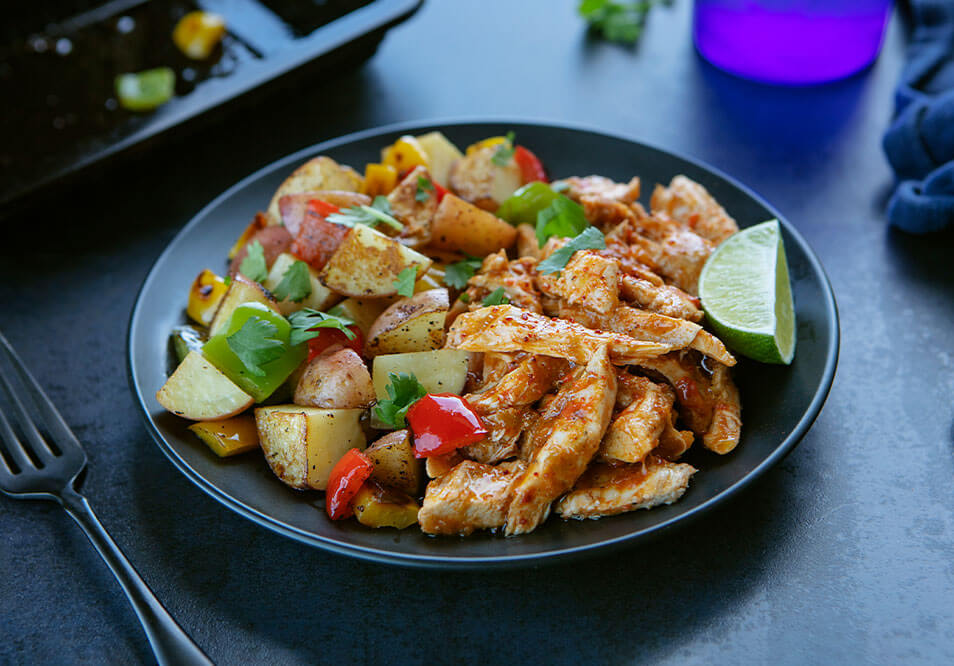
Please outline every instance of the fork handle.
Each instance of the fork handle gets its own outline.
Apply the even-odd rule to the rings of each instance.
[[[133,607],[144,629],[159,664],[212,665],[211,661],[178,624],[158,600],[101,524],[84,497],[68,486],[60,495],[63,507],[81,528],[115,576]]]

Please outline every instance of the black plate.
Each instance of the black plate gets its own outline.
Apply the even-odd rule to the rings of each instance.
[[[147,427],[164,453],[195,484],[228,507],[274,531],[329,550],[371,560],[425,567],[476,567],[565,558],[640,540],[700,514],[752,482],[787,454],[808,430],[825,401],[835,373],[839,341],[838,317],[833,293],[818,259],[799,234],[774,209],[738,183],[701,164],[628,139],[578,128],[504,121],[392,126],[350,135],[309,148],[270,165],[243,180],[205,207],[174,239],[155,264],[143,284],[129,324],[128,355],[131,387],[142,407]],[[691,462],[700,468],[683,499],[672,505],[594,521],[566,522],[554,517],[533,533],[515,539],[484,533],[465,538],[431,538],[415,530],[367,529],[353,521],[332,522],[325,517],[322,493],[299,493],[288,488],[275,478],[260,455],[252,454],[225,461],[217,458],[187,430],[187,422],[163,411],[153,396],[166,379],[169,362],[167,339],[170,329],[183,321],[188,289],[196,274],[203,268],[223,269],[225,253],[257,210],[265,209],[275,189],[294,167],[314,155],[324,154],[359,168],[378,157],[380,148],[406,133],[416,134],[438,129],[460,146],[514,129],[520,143],[532,148],[555,177],[596,173],[620,180],[639,174],[647,191],[654,182],[667,182],[679,172],[703,184],[744,227],[777,217],[782,223],[798,320],[796,357],[790,368],[741,361],[736,375],[743,401],[743,438],[735,452],[722,457],[694,448]]]

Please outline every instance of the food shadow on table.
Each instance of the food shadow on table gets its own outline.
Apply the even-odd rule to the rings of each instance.
[[[276,535],[209,500],[163,459],[155,447],[137,447],[135,504],[142,534],[159,552],[156,562],[167,563],[169,589],[224,623],[241,626],[250,645],[241,647],[264,652],[248,656],[252,659],[280,656],[292,662],[360,655],[366,660],[379,661],[402,645],[401,663],[435,659],[434,632],[442,632],[439,655],[468,654],[476,658],[499,658],[499,641],[477,641],[474,636],[494,636],[508,644],[508,659],[535,658],[535,641],[517,641],[526,628],[542,621],[560,629],[548,637],[548,653],[555,659],[577,655],[592,658],[639,657],[653,662],[676,652],[694,629],[720,622],[730,609],[740,607],[778,570],[792,535],[810,526],[798,517],[813,491],[811,479],[796,479],[789,464],[778,465],[753,486],[689,524],[636,546],[560,564],[510,570],[440,571],[401,568],[337,556]],[[240,648],[211,627],[197,626],[192,633],[214,658],[226,659]],[[404,621],[397,618],[432,618],[426,621]],[[211,544],[195,536],[208,533]],[[181,514],[183,505],[195,510]]]

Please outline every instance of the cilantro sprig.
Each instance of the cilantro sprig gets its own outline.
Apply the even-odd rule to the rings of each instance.
[[[426,202],[434,191],[434,185],[429,179],[423,176],[418,176],[415,197],[416,202]]]
[[[553,252],[549,257],[538,264],[536,269],[544,275],[561,271],[569,261],[575,252],[588,249],[602,249],[606,248],[604,235],[595,227],[589,227],[570,240],[562,247]]]
[[[509,304],[510,300],[505,295],[505,291],[503,287],[500,287],[496,289],[483,299],[482,304],[485,306],[493,306],[505,304]]]
[[[258,282],[264,281],[268,275],[267,265],[262,244],[258,240],[254,240],[248,245],[247,254],[240,264],[239,271],[249,279]]]
[[[280,282],[271,292],[279,301],[290,300],[297,303],[308,297],[312,292],[311,276],[307,263],[296,259],[286,270]]]
[[[393,283],[396,288],[399,295],[406,297],[412,296],[414,292],[414,287],[417,277],[417,266],[409,266],[401,271]]]
[[[580,205],[564,195],[559,195],[545,208],[537,214],[536,229],[536,235],[541,248],[551,236],[566,237],[574,237],[590,226],[585,217],[583,209]]]
[[[307,341],[320,335],[321,329],[330,328],[342,331],[348,340],[354,339],[356,334],[347,327],[354,325],[354,321],[346,317],[334,315],[317,311],[310,308],[305,308],[291,314],[288,318],[291,325],[289,344],[293,346]]]
[[[370,206],[364,205],[350,207],[327,216],[326,221],[350,227],[360,224],[373,227],[380,223],[385,224],[400,231],[404,225],[392,216],[390,204],[385,196],[377,195]]]
[[[507,166],[513,157],[515,150],[515,132],[509,131],[506,135],[505,141],[498,145],[496,150],[491,158],[492,163],[498,166]]]
[[[459,290],[465,288],[470,278],[474,276],[482,264],[482,260],[475,257],[468,256],[464,259],[447,266],[444,277],[444,283]]]
[[[251,316],[245,322],[242,327],[226,338],[227,345],[242,363],[250,374],[262,378],[266,373],[262,366],[281,357],[285,352],[286,348],[284,342],[278,338],[278,328],[272,323],[256,316]]]
[[[633,44],[640,38],[648,13],[654,4],[671,4],[671,0],[642,0],[627,2],[622,2],[615,0],[581,0],[578,6],[578,14],[588,22],[590,29],[601,34],[608,41],[626,44]]]
[[[406,426],[405,417],[411,406],[428,393],[413,373],[389,373],[389,383],[386,388],[388,399],[378,401],[374,408],[375,415],[381,423],[394,429],[400,429]]]

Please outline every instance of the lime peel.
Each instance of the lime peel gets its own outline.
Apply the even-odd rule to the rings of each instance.
[[[761,362],[790,364],[794,356],[795,340],[795,315],[785,252],[778,221],[771,220],[743,230],[725,240],[709,257],[700,275],[699,294],[709,323],[716,334],[734,351]]]

